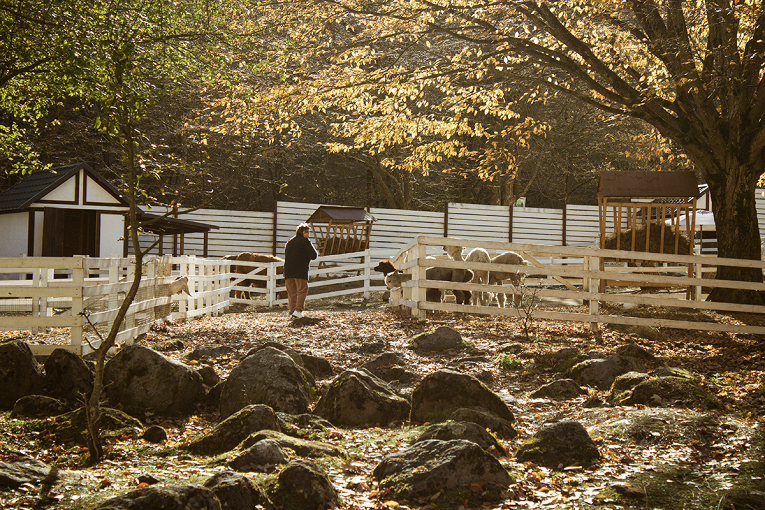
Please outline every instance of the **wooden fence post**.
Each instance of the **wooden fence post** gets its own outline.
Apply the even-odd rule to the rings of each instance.
[[[590,256],[592,257],[585,257],[585,266],[590,272],[595,271],[601,268],[600,257]],[[593,293],[597,292],[600,288],[600,278],[594,278],[590,277],[589,280],[588,292]],[[590,299],[589,308],[589,315],[598,315],[599,311],[599,301],[596,299]],[[599,328],[598,322],[596,321],[590,323],[590,328],[592,332],[597,332]],[[587,259],[589,259],[589,263],[587,263]]]
[[[418,238],[417,244],[413,247],[412,251],[414,255],[413,259],[416,261],[416,265],[412,267],[412,281],[414,285],[412,292],[415,305],[412,309],[412,316],[419,320],[423,320],[427,318],[426,310],[420,308],[420,303],[426,302],[426,289],[420,285],[425,280],[426,270],[425,266],[420,266],[420,261],[425,260],[427,247],[425,244],[421,244]]]
[[[70,344],[76,346],[78,355],[82,355],[83,322],[84,318],[82,314],[84,306],[83,300],[84,286],[84,256],[80,255],[74,255],[72,262],[72,285],[78,295],[72,296],[72,303],[71,314],[76,324],[70,328]]]
[[[370,295],[371,268],[372,262],[371,253],[369,249],[366,249],[364,253],[364,291],[363,293],[364,299],[369,299]]]

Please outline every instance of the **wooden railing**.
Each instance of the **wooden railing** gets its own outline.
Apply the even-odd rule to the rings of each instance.
[[[77,256],[69,258],[0,258],[0,330],[26,330],[37,333],[55,328],[68,328],[70,341],[68,345],[38,344],[29,345],[34,355],[45,356],[57,348],[64,348],[80,354],[85,354],[93,350],[108,331],[133,280],[135,258],[93,258]],[[165,256],[147,258],[143,266],[139,290],[128,311],[116,339],[119,344],[128,344],[141,334],[147,332],[155,320],[163,318],[185,319],[204,314],[221,313],[228,305],[230,275],[228,261]],[[170,295],[170,287],[173,281],[182,276],[187,276],[190,294]]]
[[[764,314],[765,306],[710,302],[704,301],[707,289],[726,288],[765,291],[765,284],[704,278],[701,271],[713,271],[720,266],[752,267],[765,270],[765,262],[704,256],[674,255],[570,247],[475,241],[451,238],[418,236],[403,247],[395,257],[394,264],[399,269],[412,274],[412,279],[401,286],[401,296],[392,300],[391,305],[406,307],[415,318],[425,318],[428,310],[434,310],[523,317],[532,312],[535,320],[560,320],[587,323],[595,330],[600,323],[639,325],[698,330],[764,334],[765,328],[741,323],[692,320],[682,320],[658,317],[668,307],[684,310],[730,313]],[[426,267],[444,267],[486,270],[519,271],[528,275],[524,286],[497,286],[425,280]],[[482,247],[493,253],[516,251],[532,263],[528,266],[462,262],[439,258],[426,258],[426,253],[436,246],[463,246],[466,252],[475,247]],[[425,297],[427,288],[481,292],[503,292],[510,295],[506,307],[462,305],[448,302],[428,302]],[[530,312],[512,305],[514,294],[540,302],[562,300],[582,304],[568,312],[539,307]],[[638,317],[615,313],[615,307],[622,309],[639,306],[656,310],[656,317]],[[647,294],[640,293],[639,288],[662,289],[675,292]],[[651,267],[630,267],[628,261],[647,261]]]

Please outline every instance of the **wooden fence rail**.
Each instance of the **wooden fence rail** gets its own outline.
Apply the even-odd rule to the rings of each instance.
[[[526,317],[542,320],[560,320],[587,323],[595,330],[598,324],[638,325],[697,330],[765,334],[765,327],[742,324],[714,322],[712,318],[701,320],[679,320],[660,318],[659,307],[668,307],[684,311],[761,314],[765,313],[765,306],[707,302],[703,291],[712,288],[732,288],[765,291],[765,284],[703,278],[702,272],[721,266],[751,267],[765,269],[765,262],[702,256],[657,254],[584,248],[495,242],[480,242],[464,239],[418,236],[405,245],[395,257],[394,266],[412,274],[412,280],[402,284],[400,297],[391,301],[392,305],[408,308],[414,317],[424,319],[428,310],[432,310]],[[514,307],[510,298],[507,307],[462,305],[445,302],[428,302],[425,298],[427,288],[467,290],[473,292],[497,292],[500,288],[505,294],[520,295],[526,300],[567,300],[582,303],[576,311],[566,312],[539,308],[531,311],[525,306]],[[497,286],[433,281],[424,279],[426,267],[446,267],[485,270],[518,271],[527,275],[526,285],[509,285]],[[514,251],[535,262],[529,266],[476,263],[426,258],[426,252],[433,247],[461,246],[467,249],[482,247],[492,252]],[[650,307],[657,312],[654,317],[638,317],[615,313],[615,307],[624,310],[625,305]],[[668,293],[645,295],[635,288],[664,288]],[[630,267],[628,261],[646,261],[656,267]],[[601,282],[608,282],[608,287],[601,287]],[[611,311],[607,313],[602,310],[607,307]]]

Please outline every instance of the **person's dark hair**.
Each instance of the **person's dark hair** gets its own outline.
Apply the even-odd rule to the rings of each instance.
[[[304,232],[308,231],[310,227],[307,223],[301,223],[296,229],[296,235],[298,236],[302,236]]]

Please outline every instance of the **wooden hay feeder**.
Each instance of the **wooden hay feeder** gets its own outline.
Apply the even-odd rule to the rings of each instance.
[[[311,228],[313,237],[320,256],[360,252],[368,249],[371,230],[375,218],[363,208],[339,206],[321,206],[306,220]]]
[[[620,250],[693,255],[696,211],[699,190],[694,172],[627,172],[611,171],[601,172],[598,190],[600,240],[601,249],[615,240],[616,245],[608,248]],[[691,242],[681,242],[681,236],[691,240]]]

